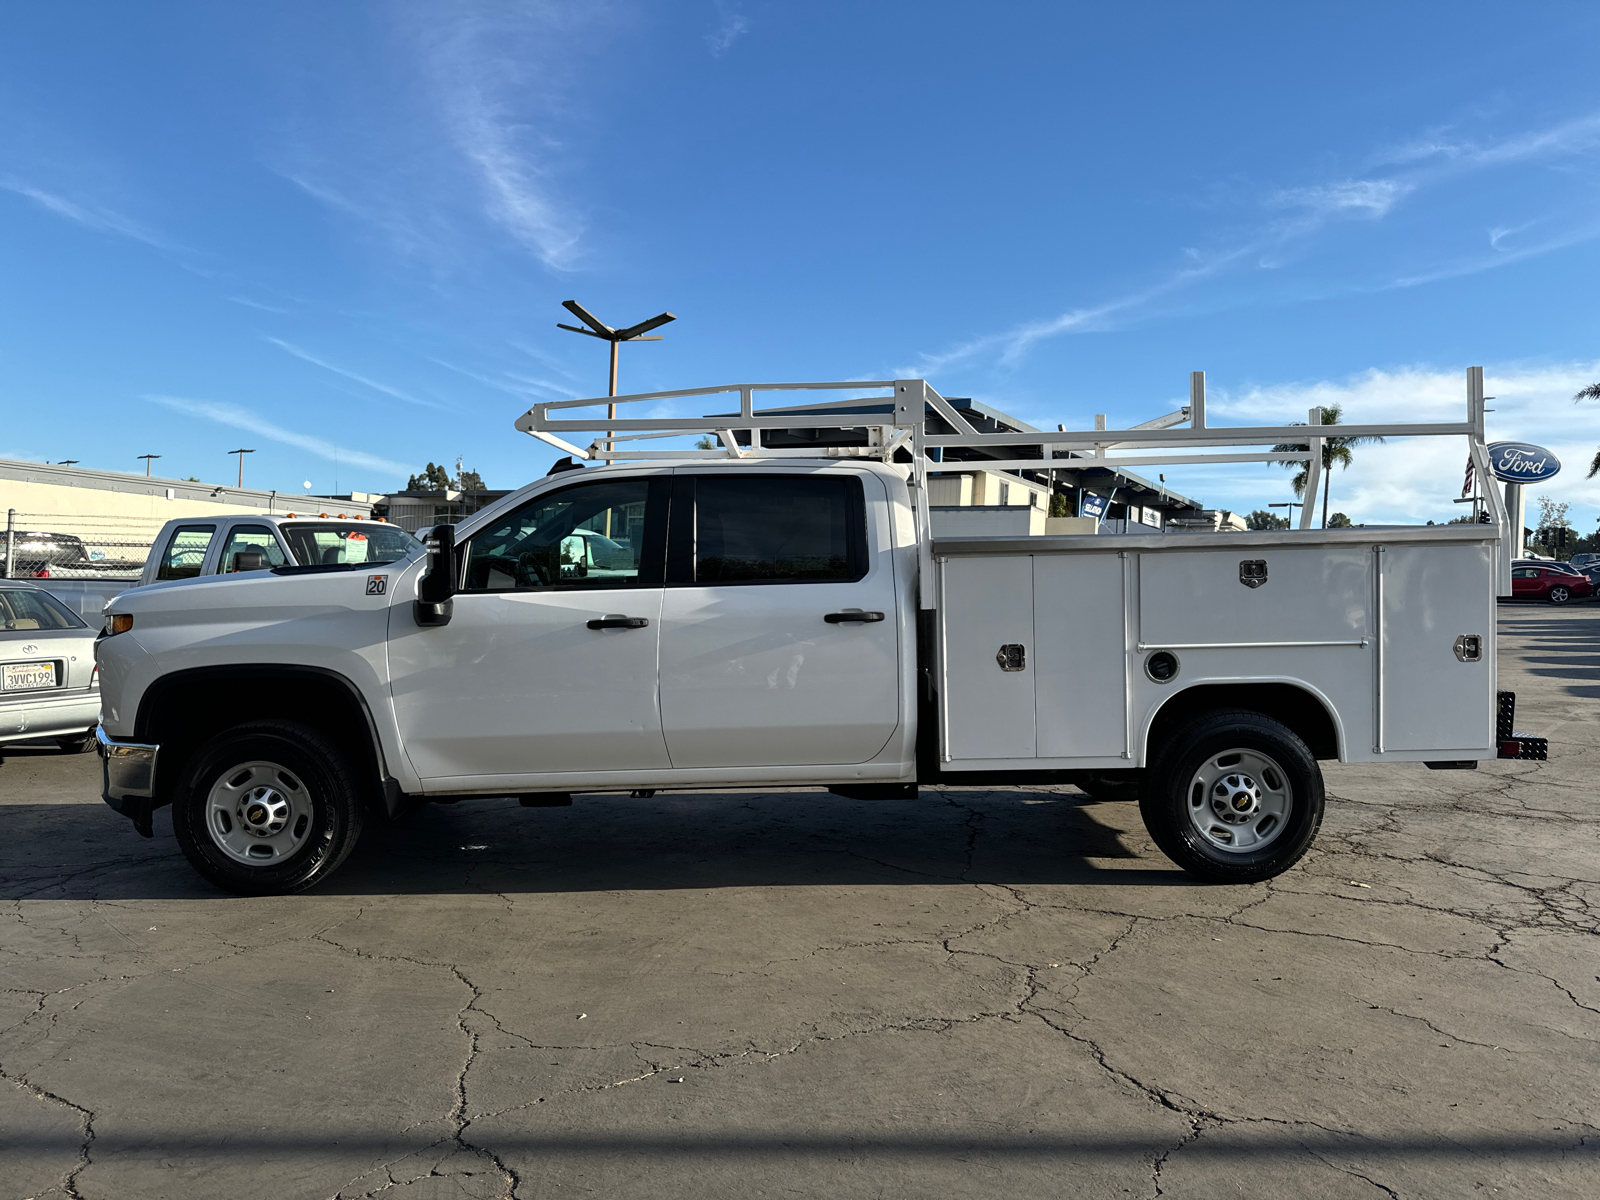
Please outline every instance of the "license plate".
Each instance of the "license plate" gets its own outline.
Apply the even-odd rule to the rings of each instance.
[[[7,692],[48,688],[53,688],[57,685],[56,666],[55,662],[38,662],[34,663],[16,663],[0,665],[0,689]]]

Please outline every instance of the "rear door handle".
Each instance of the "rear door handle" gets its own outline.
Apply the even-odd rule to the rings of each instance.
[[[850,623],[869,623],[880,622],[885,619],[885,613],[877,611],[845,610],[839,612],[829,613],[824,616],[824,621],[831,624]]]
[[[626,616],[621,614],[609,614],[601,618],[592,619],[587,622],[587,628],[591,630],[618,629],[631,629],[648,627],[649,622],[647,618]]]

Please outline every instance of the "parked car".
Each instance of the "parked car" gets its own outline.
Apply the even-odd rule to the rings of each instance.
[[[1519,561],[1513,565],[1512,576],[1513,597],[1519,599],[1542,600],[1555,604],[1564,604],[1575,598],[1586,598],[1594,595],[1594,585],[1588,577],[1567,567],[1564,563]]]
[[[1588,568],[1595,566],[1600,566],[1600,554],[1586,552],[1573,555],[1570,561],[1572,567],[1587,574]]]
[[[75,752],[91,749],[99,716],[100,698],[94,648],[97,632],[42,587],[22,580],[0,580],[0,744],[37,739],[54,739],[62,749]]]

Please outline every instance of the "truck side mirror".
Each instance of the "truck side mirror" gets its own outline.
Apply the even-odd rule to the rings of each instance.
[[[415,619],[420,626],[441,626],[449,623],[453,609],[453,595],[456,589],[456,565],[454,527],[448,524],[434,526],[425,543],[428,551],[428,568],[418,582],[418,597],[414,605]]]

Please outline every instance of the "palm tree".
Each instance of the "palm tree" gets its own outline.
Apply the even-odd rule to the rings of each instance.
[[[1595,383],[1584,388],[1575,394],[1574,401],[1600,399],[1600,383]],[[1591,462],[1588,477],[1593,478],[1600,470],[1600,450],[1597,450],[1595,455]]]
[[[1353,460],[1352,448],[1365,443],[1385,441],[1381,436],[1366,436],[1350,437],[1331,436],[1323,438],[1322,460],[1323,491],[1321,524],[1324,529],[1328,527],[1328,508],[1332,466],[1336,464],[1347,470]],[[1320,426],[1332,426],[1342,422],[1342,406],[1337,403],[1319,408]],[[1292,483],[1296,496],[1303,496],[1308,478],[1308,466],[1301,465]],[[1281,444],[1273,447],[1276,452],[1307,451],[1308,444]],[[1293,463],[1283,463],[1285,467],[1294,467]],[[1600,390],[1595,393],[1600,398]]]

